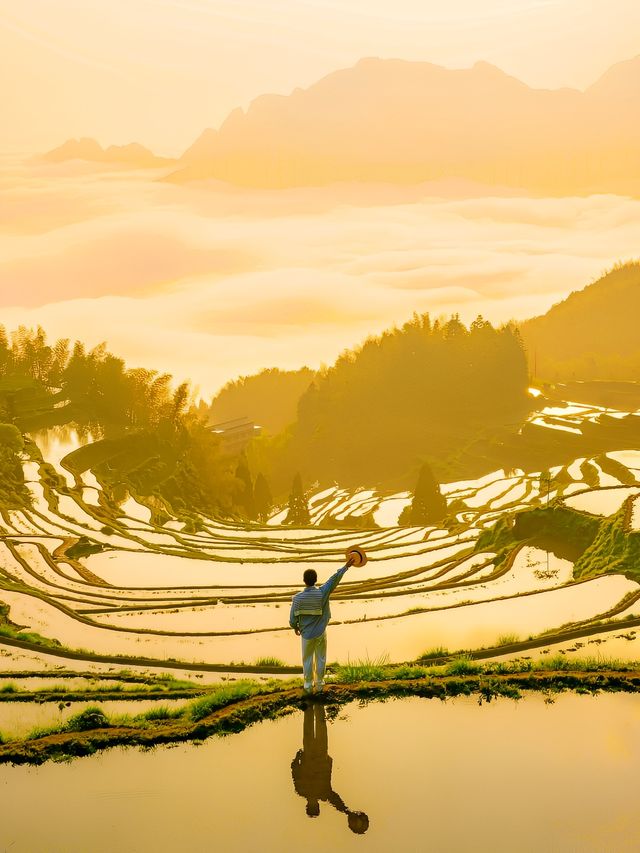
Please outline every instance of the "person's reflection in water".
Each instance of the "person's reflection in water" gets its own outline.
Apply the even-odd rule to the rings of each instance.
[[[306,812],[309,817],[315,817],[320,814],[320,801],[328,802],[339,811],[347,814],[349,828],[355,833],[362,834],[366,832],[369,826],[368,816],[362,812],[350,810],[339,795],[333,791],[331,783],[332,767],[332,759],[328,754],[328,739],[324,705],[316,702],[307,704],[304,711],[303,748],[298,751],[291,765],[292,776],[296,793],[307,800]]]

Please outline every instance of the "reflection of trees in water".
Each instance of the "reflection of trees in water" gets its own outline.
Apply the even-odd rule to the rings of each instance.
[[[366,832],[369,826],[369,819],[365,813],[349,809],[342,799],[332,788],[332,759],[328,752],[328,737],[324,704],[314,702],[307,705],[304,711],[303,734],[303,748],[298,751],[291,765],[292,776],[296,793],[307,800],[306,812],[309,817],[317,817],[320,813],[320,801],[326,802],[347,815],[349,828],[355,833],[362,834]]]
[[[533,575],[539,580],[550,580],[558,577],[559,570],[551,568],[549,565],[550,555],[549,551],[546,551],[545,559],[536,559],[531,554],[527,554],[526,563],[527,568],[533,569]]]
[[[30,435],[45,455],[49,454],[55,442],[65,447],[66,454],[71,452],[77,448],[102,437],[102,430],[90,429],[87,425],[71,424],[57,425],[38,430],[31,431]]]

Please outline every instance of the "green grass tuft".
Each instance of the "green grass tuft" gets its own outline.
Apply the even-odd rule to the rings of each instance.
[[[388,655],[384,655],[376,659],[365,659],[338,665],[335,671],[335,676],[337,681],[347,683],[352,683],[362,681],[377,681],[389,678]]]
[[[515,644],[520,642],[520,636],[514,633],[508,633],[499,636],[496,643],[496,646],[507,646]]]
[[[449,655],[449,650],[442,646],[438,646],[430,649],[424,652],[418,659],[419,662],[446,657]]]
[[[432,674],[436,671],[435,668],[424,667],[413,664],[401,664],[391,670],[391,677],[395,679],[405,680],[424,678]]]
[[[257,659],[255,663],[256,666],[265,667],[281,667],[285,665],[283,661],[277,657],[269,656],[265,656]]]
[[[64,728],[58,725],[59,726],[52,726],[48,727],[42,726],[35,727],[27,733],[24,739],[27,740],[35,740],[63,732]]]
[[[466,656],[460,656],[444,666],[444,675],[474,675],[480,673],[482,670],[482,665],[474,661],[470,658]]]
[[[136,719],[140,719],[148,721],[175,719],[183,715],[183,709],[181,708],[173,709],[166,706],[158,706],[160,707],[150,709],[138,716]]]
[[[190,703],[184,711],[193,721],[199,721],[216,710],[237,701],[248,698],[264,690],[258,683],[249,681],[239,681],[216,688],[210,693]]]
[[[534,669],[545,671],[575,671],[586,672],[609,671],[631,671],[637,669],[638,663],[633,661],[629,661],[613,658],[596,657],[574,658],[566,655],[558,654],[553,656],[538,659],[534,663]]]

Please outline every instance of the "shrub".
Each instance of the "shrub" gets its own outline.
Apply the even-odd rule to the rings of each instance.
[[[85,731],[93,729],[107,727],[110,725],[107,717],[99,706],[90,706],[81,712],[71,717],[67,722],[65,728],[69,731]]]
[[[87,537],[81,536],[76,543],[67,548],[66,555],[72,559],[77,559],[99,553],[103,550],[103,544],[91,542]]]

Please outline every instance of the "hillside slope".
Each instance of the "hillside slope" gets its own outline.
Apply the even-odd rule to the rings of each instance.
[[[270,466],[278,490],[291,474],[299,470],[305,481],[338,482],[343,486],[414,482],[417,469],[426,458],[442,473],[450,460],[479,438],[497,436],[507,425],[514,430],[530,407],[525,355],[517,332],[509,326],[497,330],[479,317],[468,330],[455,316],[443,324],[418,315],[403,326],[368,340],[360,348],[344,353],[333,366],[318,373],[298,404],[297,422],[273,442]]]
[[[593,283],[554,306],[544,315],[522,323],[520,329],[527,350],[531,372],[544,379],[557,380],[579,379],[640,380],[640,262],[631,262],[615,267]]]
[[[298,401],[309,386],[314,376],[314,372],[304,367],[296,371],[285,371],[274,368],[266,369],[254,375],[241,377],[226,384],[213,399],[209,411],[208,418],[210,423],[222,422],[244,417],[248,417],[268,433],[274,434],[282,430],[295,420]]]

